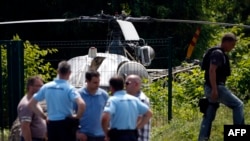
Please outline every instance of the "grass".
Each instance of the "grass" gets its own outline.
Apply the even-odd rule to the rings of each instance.
[[[169,121],[167,124],[163,124],[160,126],[153,126],[152,129],[151,138],[152,136],[151,141],[197,141],[200,127],[200,125],[202,118],[202,114],[198,112],[200,111],[197,109],[193,109],[197,112],[196,116],[187,120],[187,118],[174,118],[174,116],[170,123]],[[224,125],[233,123],[232,118],[232,110],[221,104],[220,108],[218,109],[216,117],[213,123],[211,132],[210,141],[223,141],[224,139],[223,135]],[[245,122],[246,124],[250,124],[250,112],[250,104],[249,102],[244,106]],[[184,114],[189,115],[189,111],[185,112],[187,113],[180,113],[186,115]]]
[[[202,119],[202,115],[197,107],[195,108],[191,108],[187,106],[183,105],[185,106],[180,107],[179,106],[177,110],[174,110],[173,118],[169,123],[167,120],[167,114],[166,112],[162,113],[154,113],[154,116],[152,120],[152,124],[151,141],[197,141],[198,135],[199,134],[200,124]],[[221,104],[220,108],[218,109],[216,117],[213,123],[212,129],[211,132],[210,141],[223,141],[223,129],[225,124],[232,124],[232,110],[228,108]],[[250,101],[244,106],[245,122],[246,124],[250,124]],[[9,130],[3,130],[5,131],[0,131],[0,141],[8,141]]]

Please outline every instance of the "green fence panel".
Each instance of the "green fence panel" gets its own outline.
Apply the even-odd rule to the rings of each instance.
[[[8,78],[8,82],[7,86],[9,99],[9,127],[11,127],[12,123],[13,123],[17,116],[17,106],[21,98],[24,94],[24,49],[23,42],[21,41],[11,41],[7,46],[7,60]]]

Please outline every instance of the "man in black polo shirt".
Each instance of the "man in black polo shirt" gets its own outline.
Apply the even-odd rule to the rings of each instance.
[[[239,125],[244,123],[243,102],[230,91],[225,85],[226,79],[230,74],[231,73],[229,59],[225,52],[230,52],[235,46],[237,40],[236,39],[235,35],[231,33],[227,33],[222,37],[221,44],[221,45],[212,51],[209,58],[209,67],[205,69],[205,88],[204,86],[205,95],[208,99],[209,103],[208,107],[203,117],[203,118],[200,129],[199,137],[198,141],[205,141],[209,139],[211,130],[212,123],[215,117],[217,109],[218,109],[219,105],[219,103],[222,103],[233,110],[233,123]]]

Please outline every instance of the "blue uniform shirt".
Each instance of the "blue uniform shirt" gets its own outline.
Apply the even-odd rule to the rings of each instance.
[[[145,114],[149,109],[150,108],[136,97],[125,93],[127,92],[123,91],[124,90],[115,92],[113,96],[109,98],[109,99],[104,109],[104,112],[106,112],[110,113],[111,117],[110,126],[111,129],[116,128],[119,130],[126,129],[124,130],[128,129],[132,130],[136,129],[137,121],[138,117],[141,115]]]
[[[76,92],[74,87],[67,82],[66,80],[60,79],[55,79],[55,80],[48,83],[47,83],[41,87],[39,91],[33,96],[35,100],[39,101],[46,100],[48,116],[48,119],[53,121],[62,120],[66,118],[67,116],[71,116],[73,113],[73,103],[75,103],[75,99],[81,96]]]
[[[80,126],[81,124],[80,132],[86,134],[86,135],[96,137],[101,136],[105,136],[105,135],[101,126],[101,118],[103,111],[105,105],[107,101],[109,96],[107,92],[104,90],[100,88],[97,91],[94,95],[89,94],[88,90],[86,88],[82,88],[78,90],[78,91],[83,99],[84,99],[86,106],[85,112],[84,113],[80,120]]]

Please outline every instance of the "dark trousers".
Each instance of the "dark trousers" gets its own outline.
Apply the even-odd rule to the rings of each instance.
[[[41,138],[32,138],[32,141],[45,141],[45,139]],[[21,141],[25,141],[24,137],[21,136]]]
[[[87,141],[104,141],[105,137],[104,136],[102,137],[97,137],[87,136]]]
[[[75,127],[71,126],[74,125],[67,119],[63,120],[55,121],[49,121],[47,125],[48,137],[48,141],[76,141],[76,134],[75,136],[76,131]]]
[[[136,130],[123,130],[111,129],[108,134],[108,135],[110,139],[110,141],[138,141],[138,131]]]

